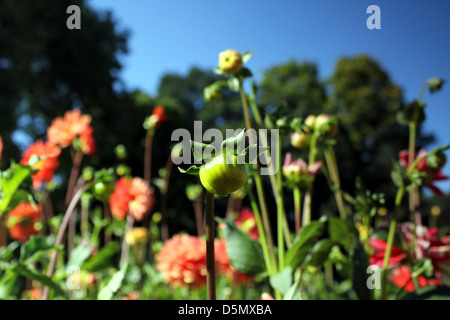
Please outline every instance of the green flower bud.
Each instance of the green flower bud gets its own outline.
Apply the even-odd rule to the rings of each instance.
[[[118,176],[127,176],[131,174],[131,168],[129,166],[122,164],[121,164],[116,168],[116,172]]]
[[[210,193],[222,195],[224,196],[234,192],[241,188],[247,182],[247,175],[245,165],[241,164],[237,164],[237,156],[228,156],[220,155],[215,157],[212,161],[202,166],[199,173],[201,183]]]
[[[93,180],[94,178],[95,171],[94,170],[92,167],[85,167],[82,172],[82,176],[84,180],[84,181],[88,182]]]
[[[225,73],[230,74],[236,73],[240,71],[242,68],[243,63],[241,54],[237,51],[232,49],[229,49],[224,51],[219,54],[219,69]]]
[[[307,127],[311,129],[313,129],[315,125],[316,120],[316,116],[312,115],[309,115],[305,120],[304,122]]]
[[[94,186],[94,195],[97,199],[101,201],[105,201],[109,199],[112,193],[114,192],[115,186],[113,182],[96,182]]]
[[[430,92],[432,92],[432,93],[440,90],[442,87],[444,83],[444,81],[442,78],[436,77],[434,78],[428,79],[427,81],[429,88]]]
[[[127,156],[127,152],[125,146],[121,144],[120,144],[115,147],[114,151],[116,155],[119,160],[124,160]]]
[[[295,132],[291,134],[291,145],[296,148],[301,149],[306,148],[308,145],[308,141],[310,137],[310,135],[303,132]]]
[[[320,130],[329,138],[333,138],[338,132],[338,126],[336,121],[335,118],[334,118],[327,114],[321,114],[316,117],[315,125],[315,129]]]

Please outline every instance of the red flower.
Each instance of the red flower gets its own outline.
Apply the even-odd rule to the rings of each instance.
[[[39,158],[43,158],[33,165],[32,168],[39,171],[32,175],[33,183],[33,188],[39,188],[43,182],[49,182],[52,180],[54,172],[58,166],[58,158],[60,154],[61,150],[58,146],[49,141],[45,143],[38,139],[34,144],[31,144],[28,148],[22,155],[22,159],[20,163],[24,165],[28,165],[30,160],[33,155]]]
[[[242,208],[240,213],[238,217],[236,218],[235,222],[236,226],[244,232],[248,234],[252,239],[257,239],[259,238],[259,234],[256,222],[256,219],[253,212],[248,208],[243,207],[245,208]]]
[[[154,204],[154,194],[153,189],[147,182],[140,178],[133,178],[129,179],[121,177],[116,184],[116,188],[109,201],[112,213],[116,218],[120,220],[124,219],[128,212],[138,221],[142,220],[144,216],[150,212]]]
[[[95,141],[93,138],[93,130],[90,125],[91,121],[91,117],[88,115],[82,115],[79,109],[74,109],[65,113],[64,117],[58,117],[54,119],[51,125],[48,129],[47,134],[49,140],[63,148],[67,147],[72,144],[75,138],[79,138],[80,148],[82,152],[88,155],[93,155],[96,151],[96,146]]]
[[[204,241],[197,237],[184,234],[174,236],[165,242],[161,250],[157,256],[157,270],[160,271],[166,283],[173,287],[184,286],[191,288],[197,288],[206,284],[206,277],[207,273],[206,262],[206,245]]]
[[[32,204],[25,202],[23,202],[9,212],[7,216],[6,225],[8,228],[12,239],[16,239],[23,243],[23,242],[27,241],[30,236],[39,233],[35,225],[41,218],[42,213],[42,209],[40,205],[36,205],[34,208]]]
[[[244,284],[252,280],[254,278],[239,272],[232,266],[227,252],[226,245],[226,238],[220,239],[215,239],[215,257],[217,266],[220,272],[226,276],[230,280],[235,279],[239,283]]]
[[[390,281],[395,285],[400,288],[404,288],[405,291],[409,292],[413,292],[415,288],[411,278],[411,272],[409,267],[405,265],[400,265],[391,272]],[[417,279],[418,281],[419,287],[424,287],[434,285],[441,285],[442,281],[435,279],[428,279],[423,276],[419,276]]]
[[[424,257],[429,258],[432,262],[436,277],[439,278],[444,275],[450,277],[450,236],[439,238],[437,237],[438,229],[429,229],[423,226],[416,226],[416,236],[417,248],[415,258],[419,259]],[[401,232],[410,245],[412,241],[411,223],[403,223],[400,227]]]
[[[370,256],[370,265],[376,265],[382,267],[384,263],[385,252],[387,244],[387,242],[376,238],[370,238],[370,246],[374,253]],[[391,254],[389,262],[389,267],[390,267],[398,263],[406,257],[406,253],[400,248],[395,246],[392,246]]]
[[[38,288],[34,288],[29,291],[31,301],[32,300],[39,300],[42,296],[42,290]]]
[[[440,168],[433,171],[429,166],[427,162],[427,157],[423,157],[419,162],[416,167],[417,170],[423,172],[427,173],[429,177],[429,183],[426,185],[434,194],[443,196],[445,194],[431,182],[435,181],[446,180],[450,178],[450,177],[443,175]],[[408,169],[410,165],[409,160],[409,150],[402,150],[399,154],[400,165]],[[426,151],[422,149],[414,158],[415,159],[420,156],[424,154]]]
[[[145,122],[144,123],[144,128],[148,130],[153,130],[157,127],[164,123],[167,119],[166,115],[164,113],[164,107],[162,106],[156,106],[153,111],[152,115],[146,118]]]
[[[152,116],[153,118],[154,116],[156,120],[155,122],[155,126],[158,126],[165,122],[167,119],[167,118],[164,112],[164,107],[162,106],[156,106],[153,111]]]
[[[1,136],[0,137],[0,160],[2,156],[3,146],[3,142]]]

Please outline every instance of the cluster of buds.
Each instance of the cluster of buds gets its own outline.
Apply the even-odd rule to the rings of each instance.
[[[306,190],[313,181],[316,173],[320,168],[323,162],[319,161],[309,165],[302,159],[292,161],[292,157],[290,153],[287,153],[284,164],[282,168],[282,171],[287,180],[288,187],[298,187],[303,190]]]
[[[315,132],[319,135],[330,139],[334,138],[338,132],[338,127],[337,123],[336,118],[331,116],[327,114],[321,114],[317,116],[309,115],[304,121],[304,123],[299,126],[300,130],[295,130],[291,135],[291,145],[296,148],[300,149],[307,148],[310,144],[312,136]]]

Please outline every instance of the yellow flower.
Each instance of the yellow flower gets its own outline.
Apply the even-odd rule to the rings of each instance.
[[[137,227],[132,229],[126,234],[126,242],[130,245],[132,246],[136,244],[142,244],[146,242],[148,237],[148,232],[147,228],[141,227]]]
[[[219,54],[219,69],[225,73],[226,73],[230,74],[239,72],[242,68],[243,63],[242,58],[242,57],[238,51],[231,49],[229,49],[224,51]]]

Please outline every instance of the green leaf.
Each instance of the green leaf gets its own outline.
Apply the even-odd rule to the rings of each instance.
[[[113,275],[111,279],[106,286],[102,288],[98,295],[98,300],[111,300],[120,288],[126,275],[126,271],[128,267],[128,260],[122,267],[122,268]]]
[[[19,261],[27,264],[36,261],[45,253],[51,250],[58,250],[62,249],[62,246],[55,247],[52,239],[39,235],[34,235],[29,238],[29,240],[23,244],[22,243]]]
[[[6,209],[6,212],[9,212],[22,202],[25,201],[31,203],[35,208],[36,204],[32,194],[26,190],[18,189],[14,194],[9,203]]]
[[[30,167],[17,164],[13,162],[10,168],[2,173],[0,186],[3,194],[0,204],[0,213],[5,212],[10,202],[16,191],[26,178],[30,176],[33,171]]]
[[[279,290],[283,295],[286,294],[289,289],[292,285],[293,280],[292,278],[292,274],[293,272],[291,267],[287,266],[280,272],[270,277],[270,283],[272,287]]]
[[[251,77],[253,76],[252,72],[247,68],[243,67],[239,72],[239,76],[242,78],[246,78]]]
[[[246,138],[245,132],[245,128],[240,131],[238,135],[231,137],[228,138],[223,141],[221,145],[221,152],[222,154],[226,154],[227,147],[228,148],[232,148],[234,156],[235,155],[236,155],[240,146],[244,146],[245,144],[245,136]]]
[[[292,285],[287,291],[286,294],[284,294],[283,300],[302,300],[302,296],[300,290],[300,280],[301,278],[299,272],[298,274],[297,272],[295,281]]]
[[[352,244],[353,235],[357,232],[353,225],[350,221],[345,221],[339,218],[331,217],[328,223],[328,230],[330,237],[330,239],[336,242],[341,244],[345,247],[349,248]]]
[[[45,274],[35,269],[31,265],[27,265],[19,263],[12,269],[12,271],[25,277],[29,279],[37,281],[44,286],[48,286],[49,288],[54,290],[56,294],[61,296],[65,296],[65,293],[59,284],[55,282]]]
[[[95,247],[93,244],[90,244],[80,243],[77,247],[72,250],[69,260],[67,264],[69,266],[80,266],[84,263],[83,262],[87,260],[92,253]]]
[[[252,163],[261,155],[269,150],[269,148],[263,147],[259,147],[259,154],[258,151],[258,146],[259,145],[256,144],[249,146],[238,155],[238,158],[243,157],[244,157],[244,162],[247,163]]]
[[[323,239],[319,241],[312,247],[312,248],[310,252],[303,263],[302,262],[302,267],[307,266],[314,266],[316,267],[321,266],[326,262],[328,258],[332,248],[332,247],[337,244],[333,241],[329,239]]]
[[[430,286],[420,289],[416,292],[412,292],[405,295],[402,299],[403,300],[450,300],[450,287],[446,286]]]
[[[228,86],[230,90],[235,92],[239,92],[240,88],[240,84],[239,79],[235,77],[232,77],[228,79]]]
[[[370,300],[371,296],[370,291],[367,285],[367,277],[368,259],[364,248],[361,243],[357,239],[354,235],[356,244],[351,256],[353,264],[352,285],[359,299],[364,300]]]
[[[325,221],[320,220],[318,221],[313,221],[308,225],[302,228],[299,235],[295,238],[291,247],[286,254],[285,265],[290,265],[294,269],[300,264],[301,264],[304,258],[306,257],[307,251],[304,250],[310,248],[302,248],[308,246],[317,241],[318,238],[323,234],[325,226]]]
[[[82,265],[82,269],[92,272],[96,272],[104,269],[111,264],[111,260],[114,256],[120,249],[120,245],[116,242],[111,242],[101,249],[91,258],[85,261]]]
[[[252,56],[254,52],[252,51],[248,51],[241,54],[243,64],[247,63],[250,59]]]
[[[0,261],[2,260],[7,261],[13,258],[14,252],[16,249],[20,247],[20,242],[16,241],[13,241],[7,246],[0,247]]]
[[[178,168],[181,173],[189,174],[191,175],[198,176],[199,174],[200,168],[194,165],[185,170],[179,167]]]
[[[216,153],[216,151],[214,145],[210,144],[206,144],[198,142],[191,140],[191,147],[193,154],[194,158],[198,161],[201,161],[205,159],[210,159],[214,157]],[[210,157],[205,157],[205,155],[210,155]]]
[[[262,251],[261,244],[257,241],[254,240],[237,228],[233,221],[224,219],[217,218],[217,221],[225,223],[225,236],[227,244],[227,250],[231,263],[236,270],[244,274],[251,275],[256,275],[266,271]]]

